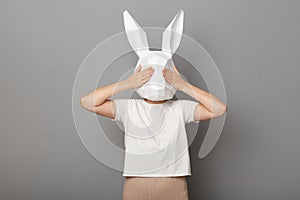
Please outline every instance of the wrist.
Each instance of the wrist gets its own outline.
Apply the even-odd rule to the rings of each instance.
[[[189,85],[190,84],[185,81],[183,81],[183,84],[182,82],[181,86],[177,89],[181,91],[187,90],[186,89]]]
[[[126,90],[134,88],[133,87],[131,83],[130,85],[130,80],[129,82],[127,78],[126,80],[120,81],[119,83],[122,88],[122,89]]]

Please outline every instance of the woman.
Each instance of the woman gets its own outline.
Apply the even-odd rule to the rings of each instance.
[[[127,133],[125,136],[125,149],[126,149],[124,170],[123,174],[126,178],[123,189],[123,200],[161,199],[184,200],[188,200],[188,192],[186,180],[186,176],[191,175],[188,150],[184,153],[178,150],[181,147],[187,148],[187,140],[184,125],[190,122],[199,123],[200,120],[209,120],[223,115],[227,110],[227,106],[213,95],[186,82],[180,75],[175,66],[173,66],[175,73],[163,68],[162,73],[165,80],[175,88],[183,92],[197,100],[198,101],[182,100],[172,100],[152,101],[148,99],[109,99],[112,95],[128,89],[132,89],[140,87],[150,79],[154,72],[153,66],[142,70],[140,65],[128,79],[98,88],[81,98],[81,105],[87,110],[112,119],[114,121],[122,121],[125,127]],[[149,159],[146,155],[138,153],[149,153],[150,150],[161,150]],[[172,160],[172,163],[165,164],[164,160]],[[135,159],[129,159],[132,154]],[[146,134],[151,137],[144,137]],[[132,137],[134,133],[137,137]],[[140,158],[136,155],[142,155]]]

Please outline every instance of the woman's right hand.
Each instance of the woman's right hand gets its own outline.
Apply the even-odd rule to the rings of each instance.
[[[145,84],[148,80],[149,81],[154,72],[154,68],[152,66],[148,67],[145,69],[141,71],[142,66],[140,63],[139,65],[132,75],[126,80],[127,82],[127,84],[129,84],[131,88],[138,88]]]

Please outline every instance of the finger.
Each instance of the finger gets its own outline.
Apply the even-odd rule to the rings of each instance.
[[[144,77],[144,79],[148,80],[151,79],[151,75],[149,76]]]
[[[151,66],[147,69],[151,72],[154,72],[155,69]]]
[[[175,65],[173,65],[173,68],[178,75],[179,73]]]
[[[149,78],[145,78],[147,79],[144,79],[140,82],[143,84],[144,84],[149,81]]]
[[[153,76],[154,72],[152,72],[146,75],[147,79],[148,77],[151,78]]]
[[[165,80],[168,80],[168,77],[167,76],[163,76]]]
[[[142,65],[140,63],[135,71],[135,73],[138,72],[140,72],[142,67]]]
[[[149,67],[144,70],[143,71],[144,76],[145,75],[148,74],[152,74],[154,71],[155,70],[151,67]]]
[[[166,77],[165,76],[165,81],[169,83],[169,79]]]
[[[171,71],[171,69],[165,69],[164,74],[167,76],[171,76],[174,72]]]
[[[148,73],[150,74],[147,74],[143,77],[145,78],[147,78],[150,77],[148,78],[152,77],[153,73]]]
[[[146,68],[145,71],[149,72],[150,70],[150,72],[155,70],[154,69],[152,66],[150,66]]]
[[[164,68],[162,71],[162,73],[163,75],[167,75],[168,73],[168,69]]]

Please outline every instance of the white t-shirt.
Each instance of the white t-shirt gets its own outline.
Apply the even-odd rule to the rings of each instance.
[[[124,140],[125,144],[125,155],[123,176],[161,177],[180,176],[184,176],[191,175],[190,160],[185,124],[192,122],[199,123],[199,121],[194,121],[194,111],[199,102],[188,100],[168,100],[161,104],[152,104],[147,102],[142,99],[111,99],[115,104],[116,112],[114,121],[122,121],[124,128],[125,136]]]

